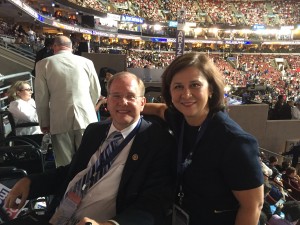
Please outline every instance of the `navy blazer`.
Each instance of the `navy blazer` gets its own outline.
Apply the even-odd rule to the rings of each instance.
[[[259,159],[258,143],[254,137],[246,132],[225,113],[220,111],[214,114],[211,118],[202,137],[196,145],[192,159],[192,163],[187,167],[182,178],[184,196],[183,201],[183,208],[190,214],[190,225],[233,225],[235,221],[237,211],[239,204],[232,191],[233,190],[241,191],[256,188],[263,184],[263,176]],[[183,118],[182,114],[170,110],[165,115],[177,141],[179,140]]]
[[[153,121],[153,123],[142,119],[141,126],[134,140],[125,165],[121,179],[116,202],[116,207],[117,214],[113,219],[123,225],[141,225],[161,225],[164,218],[172,203],[174,192],[174,174],[172,168],[172,162],[176,153],[173,138],[166,130]],[[49,207],[49,217],[53,214],[63,196],[70,181],[81,171],[86,168],[91,156],[96,152],[100,145],[105,139],[111,123],[106,121],[90,124],[86,129],[80,146],[69,165],[41,174],[35,175],[30,175],[31,182],[30,193],[30,198],[54,194],[54,199]],[[137,161],[133,156],[134,154],[138,156]]]

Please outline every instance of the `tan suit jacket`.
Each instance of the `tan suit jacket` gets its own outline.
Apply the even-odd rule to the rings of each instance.
[[[72,54],[70,51],[62,50],[55,55],[44,59],[40,61],[36,64],[35,95],[38,116],[41,127],[50,127],[50,132],[53,134],[59,134],[74,130],[85,129],[87,125],[98,120],[97,119],[95,109],[95,105],[100,96],[101,89],[96,71],[92,61],[83,57]]]

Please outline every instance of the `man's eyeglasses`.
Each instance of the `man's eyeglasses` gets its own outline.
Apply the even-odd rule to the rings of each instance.
[[[32,91],[32,89],[30,88],[26,88],[28,89],[23,89],[20,91]]]
[[[110,97],[115,101],[119,101],[124,99],[124,98],[129,102],[134,102],[136,101],[138,97],[144,97],[142,96],[137,96],[133,94],[129,94],[123,95],[115,93],[111,93],[110,95],[109,93],[109,97]]]

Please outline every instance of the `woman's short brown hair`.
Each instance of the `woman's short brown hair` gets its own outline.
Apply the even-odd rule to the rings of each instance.
[[[218,69],[211,60],[210,58],[203,54],[192,52],[194,53],[187,53],[177,58],[167,67],[162,76],[162,94],[166,103],[168,107],[172,107],[172,100],[170,90],[170,86],[173,78],[175,74],[189,67],[193,67],[197,68],[206,79],[212,91],[212,96],[208,102],[210,111],[215,112],[224,109],[224,81],[222,75]]]

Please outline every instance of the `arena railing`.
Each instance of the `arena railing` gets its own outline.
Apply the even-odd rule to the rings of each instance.
[[[30,59],[35,60],[36,56],[36,54],[25,49],[14,44],[11,44],[7,42],[2,39],[0,39],[0,46],[12,51],[26,57]]]

